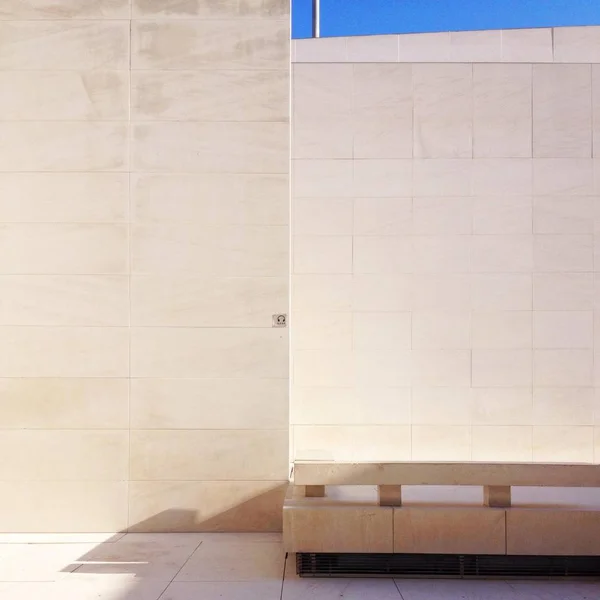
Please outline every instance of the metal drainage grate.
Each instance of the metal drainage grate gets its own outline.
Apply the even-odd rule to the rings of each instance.
[[[298,553],[296,558],[297,564],[297,573],[302,577],[390,576],[397,578],[408,577],[476,578],[600,578],[600,556],[521,556],[406,554],[352,554]]]

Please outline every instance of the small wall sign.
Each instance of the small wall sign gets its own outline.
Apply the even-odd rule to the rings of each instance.
[[[283,328],[287,327],[287,315],[285,314],[275,314],[274,313],[273,318],[272,326],[278,328]]]

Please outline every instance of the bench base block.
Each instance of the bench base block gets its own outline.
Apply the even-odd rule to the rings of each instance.
[[[537,507],[531,508],[492,508],[477,506],[404,506],[400,507],[380,506],[376,498],[371,501],[345,501],[337,498],[307,498],[301,493],[291,493],[286,499],[283,513],[285,550],[292,553],[374,553],[491,555],[600,556],[600,511]]]
[[[405,507],[394,511],[394,552],[410,554],[477,554],[498,555],[505,554],[506,535],[504,510],[469,507]]]
[[[547,508],[548,509],[513,508],[506,511],[507,537],[507,552],[512,555],[571,556],[600,556],[600,511]]]

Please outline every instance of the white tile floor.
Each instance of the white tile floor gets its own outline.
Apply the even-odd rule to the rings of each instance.
[[[432,580],[427,581],[360,579],[300,579],[296,576],[294,556],[286,557],[278,534],[118,534],[113,536],[83,535],[0,535],[0,599],[5,600],[330,600],[338,599],[351,600],[600,600],[600,583],[572,583]]]

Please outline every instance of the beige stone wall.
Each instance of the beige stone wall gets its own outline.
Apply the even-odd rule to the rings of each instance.
[[[283,489],[288,473],[288,358],[286,330],[271,328],[272,314],[288,312],[288,124],[289,18],[286,0],[223,0],[218,2],[157,0],[3,0],[0,4],[0,456],[0,531],[229,530],[275,530],[280,528]]]
[[[600,190],[600,63],[600,29],[592,27],[549,30],[478,32],[296,41],[293,52],[293,128],[292,425],[295,457],[349,460],[445,460],[595,462],[600,460],[598,291]]]

